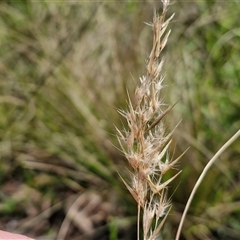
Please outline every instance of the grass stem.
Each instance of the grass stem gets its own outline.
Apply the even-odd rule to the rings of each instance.
[[[175,240],[179,240],[180,235],[185,218],[191,203],[196,192],[201,183],[206,175],[206,174],[210,168],[216,161],[223,152],[240,136],[240,129],[219,149],[219,150],[211,159],[205,167],[198,179],[189,197],[183,213],[179,226],[177,232]]]

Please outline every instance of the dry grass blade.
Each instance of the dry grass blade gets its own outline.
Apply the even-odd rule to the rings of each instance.
[[[177,232],[175,240],[178,240],[180,236],[181,231],[186,215],[191,203],[194,196],[199,186],[203,180],[206,174],[210,168],[213,164],[226,149],[240,136],[240,130],[239,130],[220,148],[219,150],[208,163],[205,167],[197,181],[189,197],[183,213],[179,226]]]
[[[146,132],[147,132],[153,128],[157,125],[158,125],[158,124],[164,117],[165,115],[166,117],[167,113],[169,113],[173,107],[178,103],[176,101],[176,103],[168,107],[163,113],[159,115],[151,125],[147,128]]]

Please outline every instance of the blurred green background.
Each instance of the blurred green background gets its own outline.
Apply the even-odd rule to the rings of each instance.
[[[19,232],[38,239],[127,239],[136,239],[136,204],[121,181],[117,172],[124,176],[128,176],[128,165],[117,147],[115,126],[122,129],[125,124],[117,112],[119,108],[126,109],[126,89],[133,94],[139,76],[145,74],[145,62],[151,49],[152,31],[144,22],[151,22],[154,8],[161,11],[161,1],[140,1],[1,1],[0,6],[0,190],[0,228],[9,231]],[[175,1],[169,8],[169,14],[177,13],[169,27],[173,30],[164,53],[165,61],[166,87],[162,97],[166,103],[172,104],[179,98],[179,103],[168,116],[166,121],[169,131],[182,119],[181,123],[175,133],[171,156],[177,156],[190,146],[178,167],[183,170],[179,177],[173,182],[169,191],[174,206],[168,218],[162,235],[164,239],[173,239],[185,204],[193,186],[205,165],[218,149],[240,128],[240,34],[239,19],[240,3],[236,1],[202,1]],[[184,225],[181,239],[194,240],[219,239],[240,239],[240,139],[225,152],[207,175],[195,197]]]

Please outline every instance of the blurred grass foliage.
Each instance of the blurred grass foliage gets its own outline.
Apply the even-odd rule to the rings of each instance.
[[[20,232],[37,237],[49,237],[53,239],[134,239],[135,205],[115,171],[127,172],[124,158],[114,145],[117,145],[114,124],[122,129],[123,122],[115,109],[126,107],[126,87],[131,95],[138,78],[145,72],[145,61],[151,47],[152,31],[142,22],[151,22],[154,8],[160,8],[161,2],[144,1],[138,2],[118,2],[32,1],[1,1],[0,6],[0,150],[1,217],[0,228]],[[166,89],[163,97],[171,103],[181,99],[168,118],[170,128],[183,119],[175,134],[176,155],[191,146],[182,161],[180,168],[184,171],[169,191],[173,201],[173,210],[167,221],[163,236],[167,239],[173,239],[186,200],[197,178],[207,161],[240,126],[240,29],[238,21],[240,6],[237,1],[204,1],[176,1],[171,7],[169,13],[176,12],[176,16],[171,24],[172,33],[165,53]],[[239,161],[240,145],[239,140],[223,155],[218,163],[207,176],[195,198],[184,226],[182,239],[240,239],[240,190]],[[69,213],[78,202],[77,216],[71,218]],[[86,221],[86,226],[82,226],[81,221]],[[68,232],[62,230],[67,226]]]

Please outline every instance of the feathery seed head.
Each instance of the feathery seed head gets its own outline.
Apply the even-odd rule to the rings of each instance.
[[[167,200],[166,189],[168,185],[179,173],[164,182],[162,180],[163,175],[173,167],[178,161],[181,156],[173,161],[168,160],[168,152],[171,142],[171,138],[174,130],[167,134],[162,120],[165,116],[175,105],[170,106],[166,109],[162,109],[165,105],[161,100],[160,93],[163,88],[164,75],[162,73],[164,59],[160,57],[163,49],[164,49],[171,31],[167,32],[167,28],[174,15],[174,14],[167,19],[165,19],[170,0],[162,0],[163,4],[163,10],[161,15],[154,14],[153,23],[147,24],[153,28],[153,41],[152,49],[146,64],[147,72],[145,76],[140,77],[139,82],[139,86],[135,89],[133,105],[128,94],[128,111],[118,111],[126,120],[129,129],[122,132],[117,129],[119,142],[124,153],[131,167],[130,171],[132,180],[130,187],[122,178],[122,180],[138,204],[138,232],[139,234],[140,216],[143,211],[143,234],[144,240],[151,240],[156,239],[161,228],[165,220],[170,207],[169,201]]]

